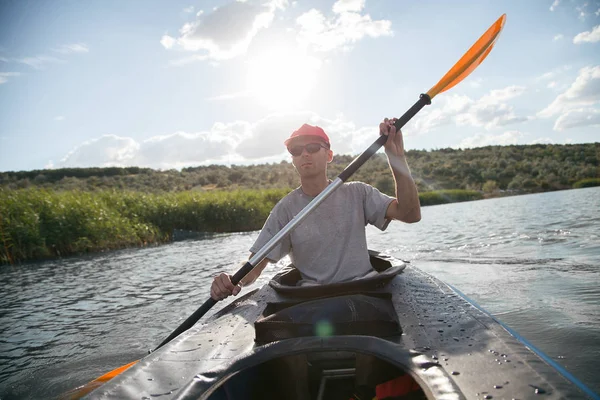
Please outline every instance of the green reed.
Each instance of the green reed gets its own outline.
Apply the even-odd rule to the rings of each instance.
[[[39,189],[9,190],[0,189],[0,263],[8,263],[144,245],[169,241],[174,228],[205,232],[223,232],[244,231],[260,229],[271,209],[288,191],[280,189],[256,191],[251,190],[224,192],[187,192],[156,194],[117,191],[91,192],[72,191],[56,192]]]
[[[236,232],[257,230],[261,228],[274,205],[288,193],[289,189],[244,190],[228,191],[191,191],[155,194],[115,190],[98,192],[68,191],[57,192],[43,189],[31,188],[18,190],[0,189],[0,264],[139,246],[170,241],[175,229],[202,232]],[[421,206],[482,199],[482,193],[457,189],[420,193]]]

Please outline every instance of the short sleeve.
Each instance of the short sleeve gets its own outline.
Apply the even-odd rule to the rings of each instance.
[[[386,229],[391,220],[385,217],[388,207],[395,198],[382,193],[376,188],[370,185],[362,183],[362,186],[364,190],[364,207],[366,223],[371,224],[383,231]]]
[[[277,212],[279,208],[275,207],[271,212],[259,234],[257,239],[250,249],[251,253],[256,253],[262,249],[268,242],[272,238],[285,226]],[[289,234],[279,242],[274,249],[269,252],[266,257],[273,262],[277,262],[282,258],[289,254],[291,247]]]

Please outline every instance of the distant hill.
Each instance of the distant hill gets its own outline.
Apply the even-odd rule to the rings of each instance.
[[[407,152],[407,158],[413,175],[421,192],[445,189],[471,189],[490,193],[500,191],[535,192],[571,188],[576,182],[591,178],[599,178],[600,143],[566,145],[539,144],[533,145],[490,146],[465,150],[448,148],[430,151],[412,150]],[[178,192],[190,190],[292,188],[298,186],[299,181],[292,165],[284,161],[280,163],[245,166],[232,166],[214,165],[163,171],[137,167],[117,168],[71,168],[10,172],[0,172],[0,187],[7,189],[34,187],[45,188],[60,191],[73,190],[92,191],[112,189],[160,193],[165,192]],[[394,190],[392,177],[388,171],[387,160],[384,154],[377,154],[362,167],[352,178],[374,185],[384,192],[392,194]],[[348,155],[336,155],[329,168],[330,176],[335,177],[355,158]]]

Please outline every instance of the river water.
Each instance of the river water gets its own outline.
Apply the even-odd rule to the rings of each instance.
[[[178,242],[159,247],[118,251],[90,256],[0,268],[0,399],[21,398],[50,398],[124,364],[140,358],[157,345],[207,298],[212,277],[220,270],[233,271],[245,258],[258,232],[214,236],[203,240]],[[526,338],[594,390],[600,392],[597,364],[600,352],[600,187],[424,207],[421,223],[409,225],[395,222],[384,232],[368,228],[369,247],[401,258],[453,285]],[[283,264],[268,267],[254,286],[264,284]]]

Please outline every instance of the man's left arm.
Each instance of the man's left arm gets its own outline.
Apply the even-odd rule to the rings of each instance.
[[[396,191],[396,199],[389,204],[386,213],[386,218],[399,220],[408,223],[412,223],[420,221],[421,217],[419,197],[416,185],[413,179],[405,156],[402,132],[397,132],[394,124],[396,119],[385,119],[380,125],[380,134],[389,136],[384,147],[392,173],[394,178]]]

